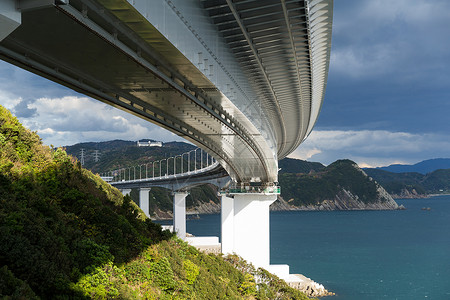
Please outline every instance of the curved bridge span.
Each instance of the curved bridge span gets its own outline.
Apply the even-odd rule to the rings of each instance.
[[[146,189],[154,187],[160,187],[175,191],[186,191],[193,187],[205,184],[212,184],[221,189],[229,186],[231,180],[228,174],[218,162],[198,148],[193,150],[174,156],[155,161],[151,161],[140,165],[116,169],[100,174],[101,178],[115,187],[121,190],[140,189]],[[150,212],[146,212],[148,216]]]
[[[332,0],[291,1],[287,0],[207,0],[197,1],[175,0],[156,1],[138,0],[4,0],[0,6],[0,58],[159,125],[187,139],[214,156],[237,183],[259,182],[270,185],[277,181],[277,161],[292,152],[310,133],[317,118],[323,99],[327,76],[331,42]]]

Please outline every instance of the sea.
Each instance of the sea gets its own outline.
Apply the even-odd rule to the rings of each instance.
[[[450,300],[450,196],[446,195],[420,199],[398,199],[396,203],[405,205],[406,210],[386,211],[305,211],[270,212],[271,264],[289,264],[291,273],[300,273],[322,284],[337,295],[326,298],[332,300],[376,300],[383,299],[412,300],[419,299]],[[220,214],[201,215],[199,219],[187,220],[187,231],[197,236],[220,236]]]

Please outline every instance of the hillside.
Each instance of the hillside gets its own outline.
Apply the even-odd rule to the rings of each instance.
[[[376,182],[372,180],[353,162],[349,160],[338,160],[320,171],[306,174],[304,173],[290,173],[280,174],[281,195],[285,202],[284,207],[294,209],[327,210],[360,210],[397,209],[398,206],[389,194]],[[286,207],[286,202],[290,206]]]
[[[82,143],[64,147],[67,153],[75,157],[80,157],[81,148],[85,150],[85,163],[84,167],[94,172],[102,172],[122,167],[133,166],[147,163],[186,152],[197,148],[189,143],[176,142],[164,143],[163,147],[138,147],[135,141],[130,141],[116,140],[113,141]],[[214,186],[208,185],[192,188],[186,199],[187,210],[194,213],[216,213],[220,211],[220,201],[217,195],[217,190]],[[150,203],[150,214],[152,218],[159,219],[172,218],[172,213],[173,205],[171,191],[161,188],[152,188],[149,195]],[[139,203],[139,193],[137,189],[133,189],[130,195],[132,199],[135,203]],[[99,157],[97,163],[95,160],[94,152],[98,149]]]
[[[326,167],[320,163],[316,162],[310,162],[298,159],[286,158],[285,158],[279,161],[279,170],[280,168],[279,174],[288,173],[306,173],[315,172],[323,170]]]
[[[353,162],[339,161],[327,167],[317,162],[309,162],[297,159],[285,158],[279,162],[280,173],[279,179],[283,196],[271,206],[272,210],[309,209],[395,209],[397,205],[388,201],[380,204],[375,200],[378,195],[377,189],[382,190],[366,177],[360,178],[354,174],[363,174],[360,170],[356,173]],[[100,166],[116,167],[121,157],[126,157],[120,166],[136,165],[145,162],[190,150],[194,146],[184,143],[168,143],[161,147],[137,147],[135,142],[127,141],[110,141],[112,142],[86,143],[66,147],[68,153],[79,154],[80,149],[84,148],[87,153],[100,149],[102,154],[99,162],[95,164],[86,162],[88,168],[91,164],[93,172]],[[190,190],[190,194],[187,198],[187,210],[191,213],[220,213],[220,200],[217,195],[217,190],[214,186],[204,185]],[[157,219],[172,218],[172,200],[171,191],[160,188],[152,188],[150,192],[150,217]],[[139,192],[133,189],[130,195],[135,202],[139,204]],[[324,206],[317,205],[315,198],[323,202]],[[328,204],[335,199],[338,199],[335,205]],[[286,198],[289,202],[284,201]]]
[[[52,150],[42,144],[38,136],[23,127],[7,110],[0,105],[0,298],[5,299],[172,299],[220,299],[308,299],[303,294],[287,286],[285,282],[262,270],[255,270],[237,257],[231,256],[224,259],[220,256],[204,254],[176,238],[156,224],[152,223],[132,201],[91,173],[60,149]],[[259,277],[258,284],[254,279],[254,274]]]
[[[411,198],[424,197],[430,194],[450,193],[450,169],[442,169],[434,171],[425,175],[418,173],[394,173],[377,169],[365,169],[365,172],[384,187],[394,198]]]
[[[435,171],[439,169],[450,169],[450,158],[438,158],[432,159],[422,161],[413,165],[394,164],[389,166],[376,168],[382,170],[395,173],[412,173],[410,172],[420,173],[424,175],[431,172]]]
[[[95,173],[100,173],[128,166],[135,166],[162,159],[190,151],[197,147],[187,143],[175,142],[165,143],[163,147],[138,147],[136,142],[132,141],[114,140],[115,141],[79,143],[71,146],[64,147],[68,154],[81,160],[81,149],[84,149],[84,167]],[[98,155],[97,162],[95,155],[97,149]]]

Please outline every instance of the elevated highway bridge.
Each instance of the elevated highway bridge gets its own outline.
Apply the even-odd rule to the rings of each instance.
[[[183,137],[208,152],[229,175],[235,186],[243,188],[256,184],[265,187],[276,186],[278,179],[278,161],[296,149],[312,130],[318,116],[324,97],[330,56],[333,0],[1,0],[0,5],[0,58],[6,61],[161,126]],[[222,212],[222,252],[235,252],[259,266],[269,266],[268,207],[276,198],[276,193],[261,193],[235,194],[229,193],[223,195]]]

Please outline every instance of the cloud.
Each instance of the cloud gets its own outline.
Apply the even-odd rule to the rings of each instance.
[[[80,94],[62,85],[53,82],[43,77],[39,76],[1,60],[0,61],[0,91],[3,93],[7,93],[15,98],[22,98],[27,100],[36,99],[40,97],[48,97],[53,98],[71,95],[80,95]]]
[[[374,78],[381,75],[388,76],[393,80],[406,82],[419,81],[427,74],[432,75],[443,73],[447,74],[441,63],[450,60],[450,55],[447,50],[450,46],[450,37],[448,33],[450,26],[450,2],[444,1],[399,0],[387,2],[383,0],[371,0],[354,2],[336,1],[333,29],[333,41],[330,71],[356,79]],[[443,84],[447,81],[436,78]]]
[[[390,44],[378,44],[376,45],[366,46],[357,48],[351,47],[344,47],[334,50],[331,54],[331,69],[338,73],[342,73],[354,78],[374,77],[393,72],[395,67],[395,59],[399,54],[398,48],[394,45]]]
[[[13,111],[15,106],[19,104],[21,102],[21,98],[15,96],[7,91],[4,91],[0,90],[0,104],[6,108],[11,111]]]
[[[30,104],[31,106],[33,102],[32,100],[28,100],[20,99],[18,103],[14,106],[13,110],[14,114],[18,117],[28,118],[37,116],[37,109],[35,108],[30,108]]]
[[[60,98],[39,98],[34,101],[24,101],[21,99],[9,102],[8,107],[14,107],[15,114],[23,124],[30,129],[37,132],[41,137],[45,144],[57,146],[71,145],[79,142],[96,141],[102,141],[118,139],[131,140],[136,140],[147,138],[164,141],[184,141],[182,138],[158,126],[120,110],[114,108],[101,102],[85,97],[67,96]]]
[[[382,166],[397,163],[414,163],[426,159],[441,157],[447,157],[450,152],[450,135],[444,135],[431,133],[425,134],[415,134],[404,132],[394,132],[379,130],[372,131],[366,130],[359,131],[325,130],[314,130],[305,142],[296,150],[289,157],[307,160],[317,161],[328,164],[338,159],[348,158],[364,166]]]

